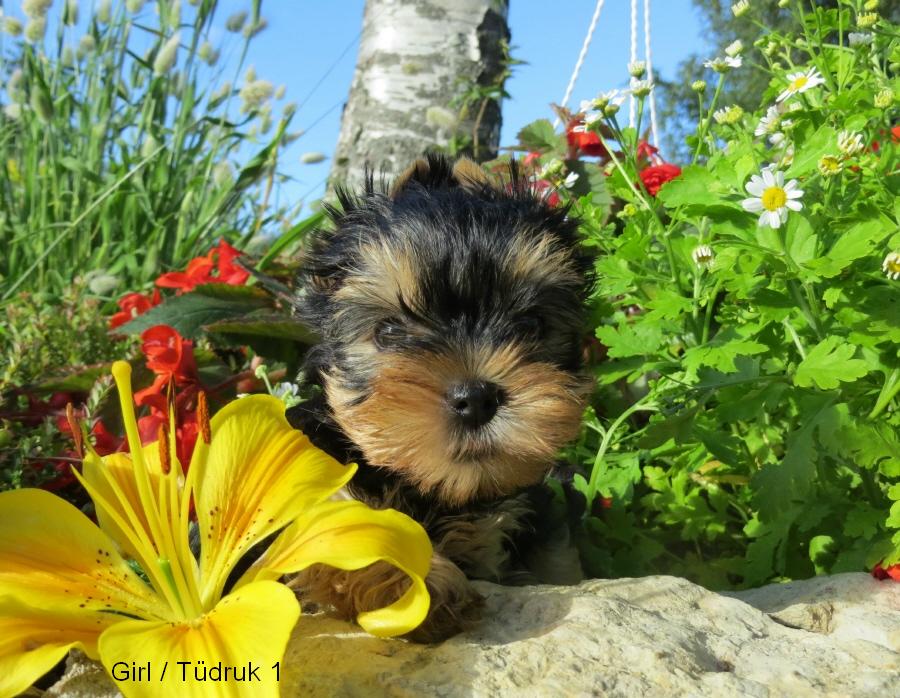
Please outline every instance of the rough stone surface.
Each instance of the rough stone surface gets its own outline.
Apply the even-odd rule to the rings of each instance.
[[[505,587],[478,584],[487,599],[488,617],[479,629],[433,648],[370,637],[351,625],[323,616],[302,618],[286,655],[283,696],[537,696],[787,696],[900,696],[900,584],[876,581],[864,574],[845,574],[724,595],[711,592],[681,579],[666,577],[588,581],[573,587]],[[96,666],[78,658],[47,696],[93,697],[117,695]]]

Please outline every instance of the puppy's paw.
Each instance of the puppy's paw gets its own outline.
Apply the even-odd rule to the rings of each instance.
[[[352,620],[361,612],[384,607],[396,601],[409,587],[409,580],[403,572],[385,563],[376,563],[362,570],[344,571],[322,565],[314,565],[295,577],[289,584],[297,593],[305,609],[316,608],[323,606],[331,607],[342,618]],[[438,643],[475,626],[481,617],[484,599],[470,584],[464,573],[450,559],[434,554],[431,569],[425,581],[431,597],[429,612],[423,624],[403,637],[421,643]]]
[[[423,623],[404,637],[417,643],[437,643],[476,626],[481,617],[484,606],[484,598],[475,590],[459,567],[448,559],[438,554],[434,554],[430,571],[425,581],[431,597],[431,603],[428,615]]]

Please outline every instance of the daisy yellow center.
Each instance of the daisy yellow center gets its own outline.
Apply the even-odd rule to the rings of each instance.
[[[885,267],[887,272],[893,274],[900,273],[900,254],[895,256],[891,256],[886,260]]]
[[[775,211],[783,207],[787,200],[787,195],[784,189],[777,186],[766,188],[761,197],[761,201],[764,208],[770,211]]]
[[[808,83],[809,79],[808,77],[804,75],[797,78],[792,81],[789,86],[789,89],[793,91],[797,91],[801,89]]]

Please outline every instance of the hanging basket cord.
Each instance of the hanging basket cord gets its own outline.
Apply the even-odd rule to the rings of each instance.
[[[565,107],[568,103],[581,70],[595,31],[603,5],[606,0],[597,0],[592,18],[585,38],[564,95],[559,105]],[[558,116],[554,123],[554,128],[560,124],[560,119]]]

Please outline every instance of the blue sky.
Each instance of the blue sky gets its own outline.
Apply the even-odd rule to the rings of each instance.
[[[304,129],[306,133],[284,151],[281,171],[291,178],[280,190],[280,203],[312,202],[322,195],[339,131],[341,108],[349,92],[356,59],[365,0],[262,0],[262,14],[269,26],[253,40],[245,66],[252,65],[258,77],[285,88],[285,95],[275,108],[275,116],[289,102],[300,103],[290,130]],[[548,104],[561,101],[593,13],[596,0],[510,0],[509,22],[514,56],[527,63],[517,67],[506,88],[512,97],[504,102],[501,146],[514,144],[517,131],[538,118],[554,118]],[[627,85],[628,77],[630,0],[605,0],[598,26],[569,106],[602,91]],[[705,47],[700,19],[690,0],[650,0],[653,64],[657,74],[672,76],[680,59]],[[236,74],[241,41],[224,30],[225,20],[233,13],[251,8],[251,0],[220,0],[210,42],[222,51],[222,59],[212,72],[213,86],[227,79],[240,86],[244,76]],[[80,26],[67,30],[67,44],[75,45],[91,14],[82,9]],[[315,166],[301,163],[302,154],[319,151],[329,158]],[[47,44],[52,43],[62,0],[54,1]],[[147,3],[136,21],[155,26],[151,1]],[[8,14],[21,17],[20,1],[0,1]],[[149,45],[150,37],[134,34],[138,46]],[[78,0],[83,9],[100,0]],[[639,58],[643,58],[643,37],[639,35]],[[192,9],[183,2],[184,18]],[[247,158],[260,146],[246,149]]]
[[[259,76],[287,87],[286,101],[304,101],[292,125],[308,130],[285,154],[284,171],[295,179],[282,193],[288,197],[314,199],[321,195],[331,161],[315,165],[301,165],[299,158],[305,152],[333,153],[339,129],[341,105],[348,92],[354,69],[364,1],[360,0],[317,2],[294,0],[264,0],[262,12],[270,24],[251,46],[250,60]],[[593,0],[556,0],[551,3],[532,0],[511,0],[509,20],[515,56],[528,63],[518,67],[507,85],[511,98],[504,103],[501,145],[514,144],[516,131],[534,119],[552,116],[548,103],[560,101],[582,44],[595,4]],[[627,84],[629,0],[606,0],[599,23],[572,99],[574,105],[600,91]],[[690,0],[651,0],[651,39],[655,70],[671,76],[678,62],[688,54],[705,46],[701,34],[702,26]],[[230,12],[246,8],[249,1],[230,0],[222,3],[221,22]],[[312,87],[332,68],[327,77],[313,92]],[[639,38],[639,57],[642,53],[643,38]]]

